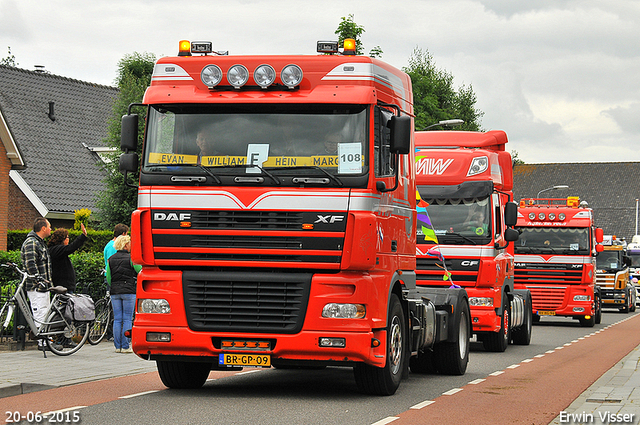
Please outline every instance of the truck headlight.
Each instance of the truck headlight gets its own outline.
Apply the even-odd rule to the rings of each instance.
[[[137,305],[138,305],[137,312],[139,313],[162,314],[169,314],[171,311],[170,306],[168,301],[164,299],[139,299]]]
[[[356,319],[360,319],[365,317],[366,313],[366,309],[364,305],[358,304],[349,304],[329,303],[324,306],[322,312],[322,317],[327,318],[335,318]]]
[[[493,305],[493,298],[483,297],[470,297],[469,300],[469,305],[472,306],[483,306],[492,307]]]
[[[468,172],[467,176],[472,176],[483,173],[487,170],[489,165],[489,161],[487,156],[482,156],[474,158],[473,159]]]
[[[591,297],[587,295],[575,295],[573,299],[575,300],[573,301],[590,301]]]

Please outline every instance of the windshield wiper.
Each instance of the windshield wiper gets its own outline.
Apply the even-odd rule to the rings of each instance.
[[[473,244],[473,245],[477,245],[479,243],[478,242],[468,237],[456,232],[451,232],[447,231],[444,235],[440,235],[439,237],[456,236],[462,238],[467,241]]]
[[[341,180],[324,169],[318,166],[313,165],[309,165],[307,166],[300,166],[288,167],[282,168],[282,170],[301,169],[314,169],[318,170],[322,172],[326,175],[332,180],[340,186],[344,186]]]
[[[215,180],[217,184],[222,184],[221,180],[211,171],[206,167],[201,164],[197,164],[197,166],[210,176]]]
[[[275,176],[259,165],[253,164],[234,164],[232,165],[224,165],[214,167],[216,168],[243,168],[247,169],[249,167],[253,167],[257,168],[263,173],[272,179],[277,185],[281,185],[281,181]]]

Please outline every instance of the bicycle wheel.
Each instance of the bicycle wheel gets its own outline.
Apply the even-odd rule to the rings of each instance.
[[[57,355],[64,356],[72,354],[79,350],[86,341],[89,335],[89,330],[90,322],[80,323],[68,323],[58,311],[53,311],[46,320],[45,325],[43,325],[41,333],[45,335],[47,344],[51,351]]]
[[[0,340],[13,334],[13,316],[15,306],[12,301],[5,302],[0,311]]]
[[[96,345],[102,341],[106,335],[110,323],[112,319],[112,311],[108,302],[104,299],[100,299],[95,304],[95,321],[90,324],[88,342],[92,345]]]

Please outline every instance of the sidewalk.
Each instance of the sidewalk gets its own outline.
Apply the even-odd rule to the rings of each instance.
[[[157,371],[155,362],[142,360],[133,353],[125,354],[115,353],[115,348],[112,342],[104,341],[94,347],[87,343],[77,352],[68,356],[58,356],[48,351],[45,359],[42,352],[35,349],[29,349],[22,351],[0,351],[0,398],[8,397],[52,388],[115,377]]]
[[[612,368],[603,375],[558,416],[549,425],[572,424],[587,424],[594,425],[614,423],[640,424],[640,346],[638,346]]]

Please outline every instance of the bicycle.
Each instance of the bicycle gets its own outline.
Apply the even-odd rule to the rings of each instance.
[[[0,266],[11,268],[18,272],[22,277],[13,295],[5,302],[0,310],[0,334],[10,325],[13,315],[17,308],[21,311],[31,331],[36,339],[43,340],[54,354],[64,356],[72,354],[78,351],[88,339],[90,322],[77,322],[67,319],[64,314],[69,297],[65,294],[67,289],[59,286],[51,287],[49,282],[38,276],[33,276],[22,270],[14,263],[7,263]],[[44,322],[40,323],[39,328],[29,306],[25,287],[27,279],[35,279],[38,283],[38,290],[49,292],[54,294],[46,313]],[[46,351],[42,350],[45,358],[46,358]]]
[[[109,328],[113,326],[113,322],[114,318],[110,295],[108,291],[105,296],[95,302],[95,321],[91,323],[89,332],[88,341],[91,345],[96,345],[102,341],[106,335]]]

